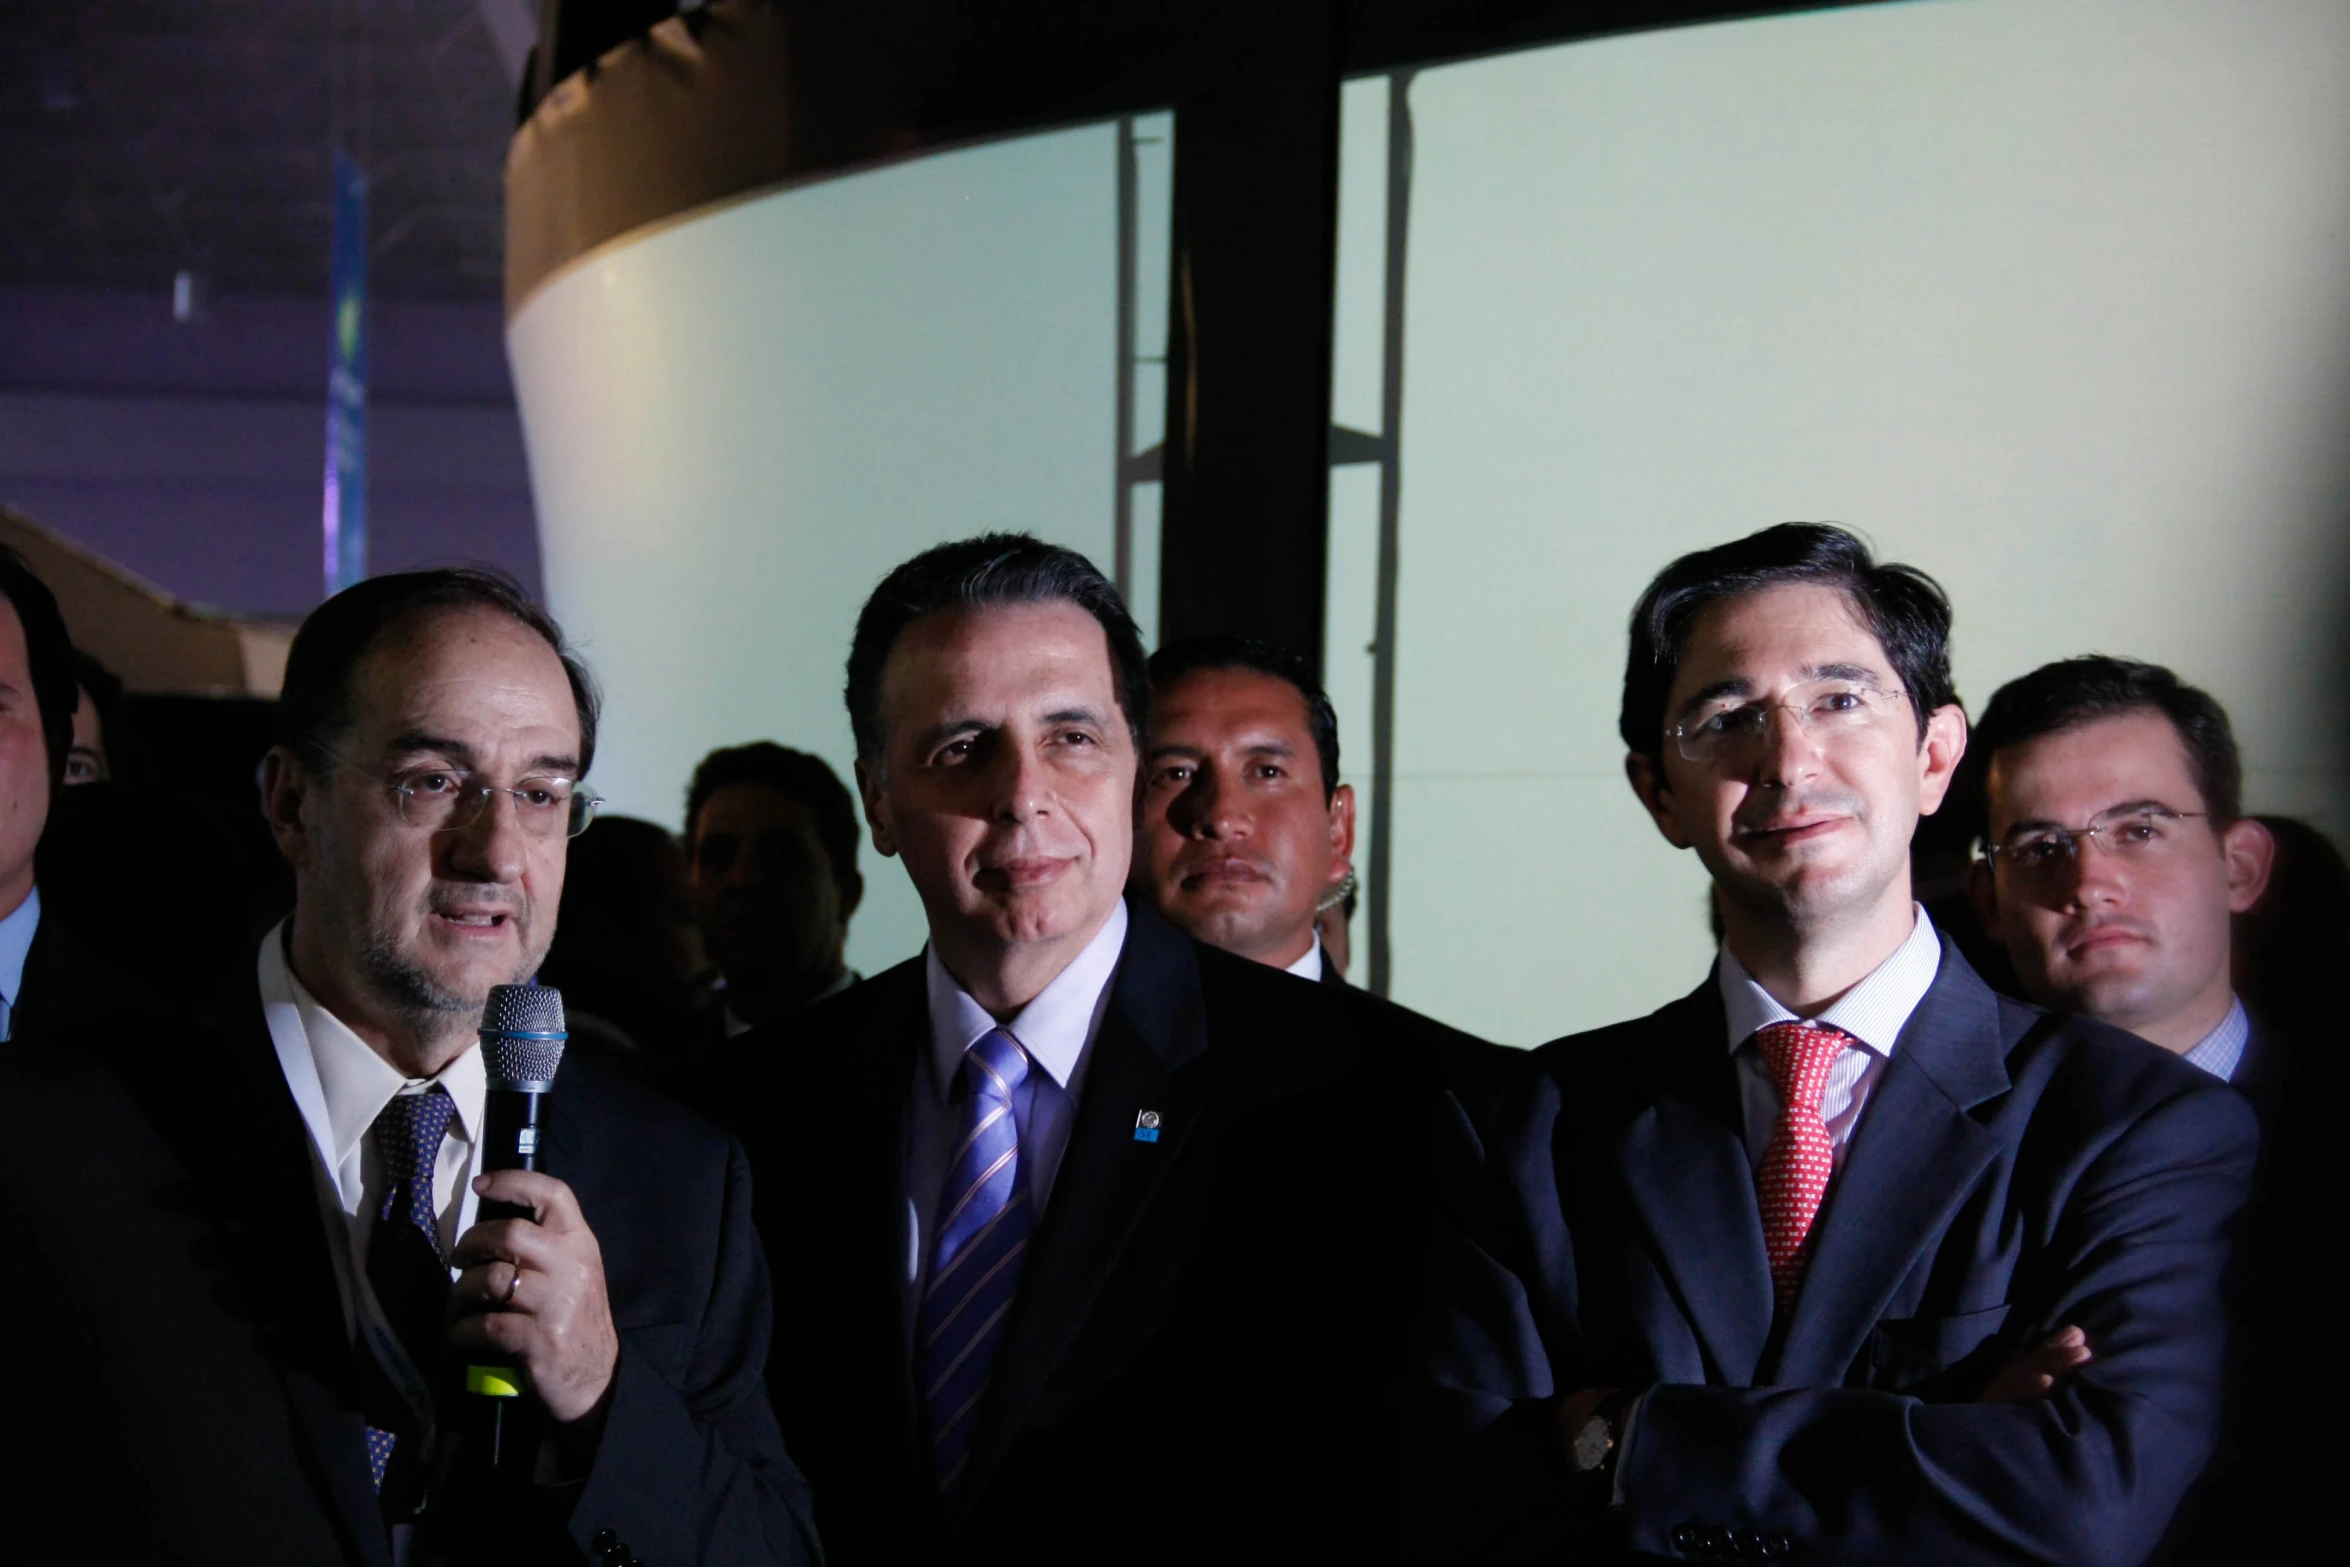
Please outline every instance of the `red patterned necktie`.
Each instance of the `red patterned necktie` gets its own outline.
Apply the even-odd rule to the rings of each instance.
[[[1769,1024],[1755,1038],[1783,1108],[1756,1180],[1768,1260],[1778,1309],[1784,1313],[1795,1298],[1808,1258],[1817,1217],[1833,1171],[1833,1144],[1820,1112],[1821,1096],[1832,1064],[1846,1047],[1848,1036],[1834,1028],[1794,1021]]]

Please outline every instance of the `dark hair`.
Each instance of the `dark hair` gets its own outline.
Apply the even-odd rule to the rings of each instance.
[[[832,867],[835,883],[844,891],[860,883],[857,865],[860,831],[854,800],[833,770],[817,756],[766,740],[713,751],[697,765],[687,790],[683,836],[690,855],[696,839],[699,815],[710,798],[722,789],[742,783],[764,787],[807,807],[819,842]]]
[[[60,789],[71,745],[73,719],[78,699],[73,646],[53,593],[22,557],[10,547],[0,543],[0,596],[12,605],[23,629],[27,649],[28,671],[46,745],[51,794]]]
[[[1974,727],[1966,768],[1969,796],[1987,811],[1984,783],[1997,753],[2041,737],[2130,713],[2153,712],[2168,720],[2185,749],[2202,802],[2217,827],[2230,824],[2241,816],[2241,761],[2227,712],[2208,693],[2185,683],[2168,668],[2126,658],[2090,655],[2048,663],[1998,688]],[[1980,821],[1977,831],[1988,831],[1988,820]]]
[[[1139,633],[1115,587],[1082,554],[1023,534],[995,533],[933,547],[897,567],[874,590],[859,615],[848,660],[845,699],[860,759],[878,759],[884,744],[879,708],[881,675],[897,639],[909,625],[933,613],[987,606],[1066,602],[1086,611],[1099,623],[1106,637],[1117,699],[1138,746],[1143,730],[1142,704],[1148,678]]]
[[[351,683],[358,666],[386,633],[402,623],[429,616],[479,609],[502,614],[540,636],[561,660],[575,704],[580,732],[580,766],[583,776],[592,763],[601,701],[591,674],[569,647],[558,624],[511,579],[477,568],[443,568],[370,577],[332,596],[305,619],[291,643],[276,715],[279,742],[295,750],[323,754],[331,737],[350,722]]]
[[[1204,670],[1246,669],[1290,684],[1303,700],[1313,741],[1318,754],[1326,802],[1333,797],[1340,778],[1338,726],[1334,708],[1303,658],[1285,648],[1258,639],[1226,635],[1209,635],[1190,638],[1156,651],[1148,661],[1149,682],[1154,695],[1188,674]]]
[[[1651,582],[1632,613],[1618,731],[1631,752],[1655,759],[1662,755],[1664,711],[1693,625],[1702,611],[1718,601],[1791,584],[1820,584],[1844,591],[1884,651],[1912,707],[1922,741],[1930,715],[1957,700],[1949,664],[1950,602],[1933,578],[1912,566],[1876,562],[1865,544],[1847,530],[1828,524],[1785,523],[1673,561]]]

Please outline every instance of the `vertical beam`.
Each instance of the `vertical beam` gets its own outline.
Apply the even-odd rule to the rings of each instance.
[[[1297,0],[1285,5],[1218,8],[1209,45],[1176,106],[1173,317],[1170,333],[1160,620],[1162,642],[1211,631],[1258,636],[1288,647],[1318,669],[1323,648],[1340,83],[1336,0]]]
[[[1135,117],[1123,116],[1117,124],[1117,271],[1114,505],[1114,581],[1120,595],[1130,601],[1133,592],[1132,483],[1130,460],[1134,451],[1134,349],[1137,308],[1137,219],[1138,185],[1134,139]]]
[[[1370,839],[1369,940],[1368,988],[1385,998],[1391,988],[1392,827],[1394,815],[1394,699],[1397,628],[1397,583],[1400,558],[1400,515],[1406,265],[1413,154],[1409,93],[1413,72],[1404,69],[1391,75],[1388,126],[1381,435],[1383,448],[1380,495],[1373,704],[1373,806]]]

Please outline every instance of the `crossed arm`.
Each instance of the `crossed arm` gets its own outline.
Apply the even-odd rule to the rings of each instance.
[[[2016,1353],[1966,1402],[1938,1402],[1860,1387],[1647,1387],[1610,1496],[1574,1495],[1565,1445],[1603,1391],[1580,1332],[1583,1291],[1605,1292],[1608,1280],[1578,1276],[1572,1238],[1509,1208],[1540,1201],[1544,1161],[1507,1146],[1488,1150],[1489,1180],[1467,1226],[1441,1242],[1434,1414],[1447,1430],[1440,1482],[1454,1488],[1449,1522],[1483,1529],[1478,1554],[1508,1556],[1597,1532],[1649,1554],[1682,1555],[1709,1529],[1780,1535],[1809,1555],[1912,1562],[2137,1563],[2153,1550],[2175,1506],[2208,1456],[2217,1419],[2226,1226],[2248,1186],[2256,1137],[2249,1113],[2231,1094],[2201,1091],[2155,1105],[2087,1162],[2050,1229],[2033,1272],[2039,1299],[2013,1301],[2016,1321],[2063,1324]]]

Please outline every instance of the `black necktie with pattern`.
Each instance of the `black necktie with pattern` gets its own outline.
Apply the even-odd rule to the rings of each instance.
[[[455,1105],[445,1090],[438,1083],[426,1091],[394,1096],[371,1127],[384,1177],[383,1195],[376,1208],[366,1258],[367,1275],[381,1312],[416,1370],[430,1381],[440,1360],[450,1279],[434,1206],[434,1171]],[[366,1436],[374,1483],[381,1493],[400,1432],[396,1424],[379,1427],[371,1419]]]

